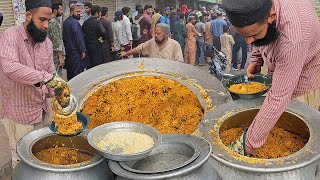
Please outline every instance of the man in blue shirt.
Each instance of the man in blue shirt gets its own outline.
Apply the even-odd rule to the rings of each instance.
[[[67,79],[69,80],[84,71],[85,68],[87,68],[86,49],[85,45],[84,36],[80,22],[79,24],[81,10],[79,6],[73,5],[70,8],[70,16],[64,21],[63,26],[63,40],[65,47],[66,53],[66,57],[65,66],[67,70]]]
[[[169,29],[168,28],[169,35],[171,35],[170,24],[170,14],[171,12],[169,7],[165,7],[164,9],[164,13],[162,17],[161,15],[159,22],[162,23],[163,23],[167,24]]]
[[[226,25],[227,27],[227,23],[226,21],[222,19],[222,14],[220,11],[218,14],[217,12],[217,17],[216,19],[212,21],[211,27],[211,31],[214,36],[214,44],[213,44],[216,49],[220,51],[221,51],[221,48],[220,37],[223,33],[223,26]]]

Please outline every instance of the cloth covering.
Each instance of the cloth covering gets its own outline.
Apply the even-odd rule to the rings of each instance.
[[[43,7],[50,7],[51,9],[51,0],[27,0],[25,1],[26,11],[36,8]]]
[[[222,4],[226,12],[226,14],[231,24],[237,27],[243,27],[251,25],[256,23],[264,19],[268,14],[272,5],[272,1],[270,0],[223,0]]]

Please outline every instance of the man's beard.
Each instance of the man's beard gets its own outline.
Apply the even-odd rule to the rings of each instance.
[[[28,33],[36,43],[40,43],[44,41],[45,40],[47,35],[47,31],[43,31],[36,27],[32,19],[31,18],[31,22],[28,24],[26,29]]]
[[[56,17],[58,17],[62,16],[62,12],[60,15],[58,12]]]
[[[73,18],[77,19],[75,20],[80,20],[80,16],[73,15]]]
[[[165,39],[164,37],[162,40],[155,39],[156,43],[159,45],[163,43]]]
[[[271,25],[270,23],[267,30],[267,32],[264,38],[260,39],[257,40],[252,43],[255,46],[259,46],[257,47],[262,46],[268,45],[270,44],[276,40],[279,34],[279,33],[276,27],[276,23],[274,21]]]

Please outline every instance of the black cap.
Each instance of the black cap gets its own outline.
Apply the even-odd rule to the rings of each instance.
[[[272,0],[223,0],[222,3],[223,6],[227,16],[232,25],[236,27],[243,27],[251,25],[256,23],[262,20],[267,16],[270,11],[272,4]]]
[[[51,8],[51,0],[25,0],[26,11],[30,11],[29,10],[41,7],[47,7]]]

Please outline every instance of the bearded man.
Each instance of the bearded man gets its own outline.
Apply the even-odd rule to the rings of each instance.
[[[49,113],[50,109],[47,100],[47,93],[53,94],[53,87],[57,97],[63,98],[61,93],[65,90],[69,88],[67,84],[55,73],[55,69],[53,61],[53,53],[52,44],[48,37],[46,38],[49,21],[52,13],[51,6],[51,0],[26,0],[25,3],[26,8],[25,21],[22,25],[8,28],[2,35],[0,39],[0,79],[1,101],[2,105],[1,109],[1,121],[9,138],[9,144],[11,149],[12,165],[14,168],[19,160],[16,151],[16,144],[22,137],[31,131],[44,127],[49,121]],[[66,104],[58,103],[64,107],[69,104],[70,95]]]
[[[67,79],[69,80],[84,71],[88,64],[88,61],[86,57],[86,49],[83,31],[81,26],[78,20],[80,20],[80,16],[81,10],[79,6],[73,4],[70,8],[70,16],[64,21],[63,26],[63,39],[65,47],[66,53],[66,58],[65,65],[67,72]]]
[[[51,41],[53,46],[53,58],[54,64],[58,74],[61,76],[62,68],[64,65],[64,56],[65,54],[63,41],[62,34],[62,29],[61,24],[58,19],[58,17],[62,16],[63,13],[62,4],[53,4],[52,7],[52,13],[51,18],[49,22],[49,27],[47,33],[48,31],[48,37]]]
[[[247,73],[249,78],[254,77],[254,73],[259,73],[264,62],[268,66],[270,75],[272,75],[272,86],[268,93],[260,110],[254,119],[247,132],[234,142],[230,144],[233,150],[243,155],[253,153],[255,148],[261,147],[265,142],[269,133],[276,123],[286,108],[290,99],[308,99],[306,103],[319,110],[320,101],[320,24],[311,1],[281,0],[224,0],[223,5],[227,15],[236,32],[246,37],[247,43],[254,45]]]
[[[181,48],[178,42],[170,38],[169,37],[169,28],[167,24],[163,23],[159,23],[156,25],[155,32],[155,36],[153,39],[149,40],[133,49],[127,52],[122,51],[121,53],[121,57],[128,56],[135,54],[139,54],[146,55],[149,57],[154,58],[159,58],[166,59],[183,62],[183,57]]]

